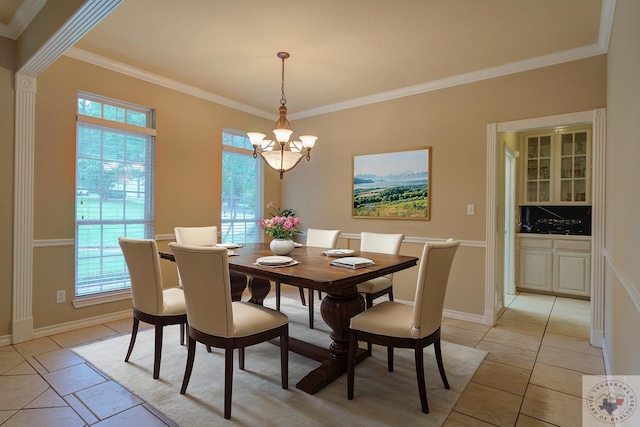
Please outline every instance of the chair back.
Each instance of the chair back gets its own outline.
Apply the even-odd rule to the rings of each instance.
[[[404,234],[385,234],[381,233],[361,232],[361,238],[360,251],[375,252],[389,254],[398,254],[400,249],[401,244],[404,238]]]
[[[315,229],[309,228],[307,231],[306,246],[325,248],[331,249],[336,248],[338,238],[341,231],[339,230],[333,230]]]
[[[168,245],[173,253],[181,275],[189,325],[199,331],[211,335],[228,338],[233,336],[233,317],[230,280],[227,249],[223,248],[183,245],[172,242]]]
[[[374,252],[399,255],[401,244],[404,238],[404,234],[387,234],[381,233],[361,232],[361,237],[360,250],[367,252]],[[393,281],[393,274],[384,275],[389,281]]]
[[[217,226],[205,226],[203,227],[175,227],[174,230],[177,244],[199,246],[214,246],[217,242]]]
[[[419,337],[424,337],[435,331],[441,324],[444,300],[449,276],[453,260],[460,242],[449,238],[446,242],[425,243],[420,261],[415,298],[412,327],[419,330]]]
[[[156,241],[152,239],[136,239],[120,237],[118,241],[124,255],[131,281],[131,289],[134,308],[142,312],[153,315],[161,315],[164,309],[163,294],[163,285],[160,267],[160,259]]]

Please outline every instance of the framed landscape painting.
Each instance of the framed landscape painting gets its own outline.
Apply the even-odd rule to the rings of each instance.
[[[353,161],[353,198],[352,217],[358,218],[430,220],[431,172],[431,147],[423,147],[409,150],[385,153],[359,155],[355,155]]]

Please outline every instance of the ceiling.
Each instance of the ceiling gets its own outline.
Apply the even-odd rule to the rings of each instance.
[[[303,117],[427,91],[462,83],[605,53],[609,35],[608,16],[613,14],[614,0],[320,0],[126,0],[67,51],[67,55],[130,73],[214,98],[218,102],[271,118],[276,116],[281,92],[281,62],[275,53],[286,50],[291,56],[285,63],[285,89],[290,118]],[[0,31],[21,3],[37,3],[45,0],[0,0]]]

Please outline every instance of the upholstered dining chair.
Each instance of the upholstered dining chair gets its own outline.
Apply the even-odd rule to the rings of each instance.
[[[398,255],[401,245],[404,238],[404,234],[386,234],[380,233],[362,232],[361,236],[360,251],[374,252]],[[393,301],[393,274],[384,275],[358,284],[356,289],[365,297],[365,303],[367,310],[373,306],[373,300],[386,294],[388,294],[389,301]],[[372,347],[369,342],[368,347],[369,356],[372,354]]]
[[[217,226],[202,226],[200,227],[175,227],[174,230],[176,241],[179,244],[199,246],[212,246],[218,243]]]
[[[330,249],[336,248],[338,238],[340,234],[341,230],[335,230],[315,229],[309,228],[307,231],[306,246]],[[314,329],[314,294],[312,289],[309,289],[309,301],[308,305],[309,313],[309,325],[310,329]],[[276,308],[279,312],[280,308],[281,283],[276,281],[275,285],[276,293]],[[305,299],[303,288],[299,288],[300,298],[303,305],[307,305]],[[321,291],[318,291],[318,297],[320,300],[322,296]]]
[[[417,381],[422,410],[425,414],[429,412],[424,375],[423,349],[434,343],[436,361],[445,389],[450,389],[446,376],[441,353],[440,331],[445,294],[452,263],[460,242],[450,239],[446,242],[430,243],[425,244],[420,261],[414,303],[413,307],[409,305],[390,301],[382,302],[350,319],[350,334],[347,373],[348,389],[347,396],[350,401],[354,396],[355,366],[355,356],[359,340],[387,346],[388,371],[393,372],[393,348],[414,348]]]
[[[233,375],[233,349],[239,349],[239,368],[244,371],[245,363],[245,347],[279,337],[280,345],[281,373],[282,389],[288,389],[288,320],[287,316],[275,310],[248,302],[236,301],[232,302],[227,250],[223,248],[179,245],[173,242],[169,244],[182,275],[188,321],[188,350],[186,367],[180,394],[186,393],[194,363],[196,341],[206,345],[224,349],[225,359],[224,413],[226,419],[230,419]]]
[[[140,321],[154,325],[155,329],[155,339],[153,379],[159,378],[163,336],[163,329],[164,325],[180,324],[180,342],[184,344],[184,332],[187,319],[185,302],[183,290],[177,287],[164,289],[161,273],[159,252],[155,240],[149,239],[136,239],[120,237],[118,241],[124,255],[131,281],[131,290],[133,302],[133,324],[130,344],[124,362],[128,362],[134,347]]]

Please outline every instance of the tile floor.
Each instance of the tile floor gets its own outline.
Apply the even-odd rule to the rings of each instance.
[[[541,295],[522,293],[511,298],[507,309],[501,316],[496,326],[492,327],[446,318],[443,322],[442,335],[445,340],[486,350],[488,354],[462,395],[444,425],[450,426],[581,426],[581,375],[586,374],[604,374],[602,351],[589,345],[589,303],[585,301]],[[93,368],[69,349],[76,345],[130,333],[131,320],[124,320],[51,336],[0,348],[0,423],[1,427],[28,426],[93,426],[104,427],[130,425],[144,427],[176,425],[148,404]],[[297,289],[293,288],[291,298],[297,297]]]

